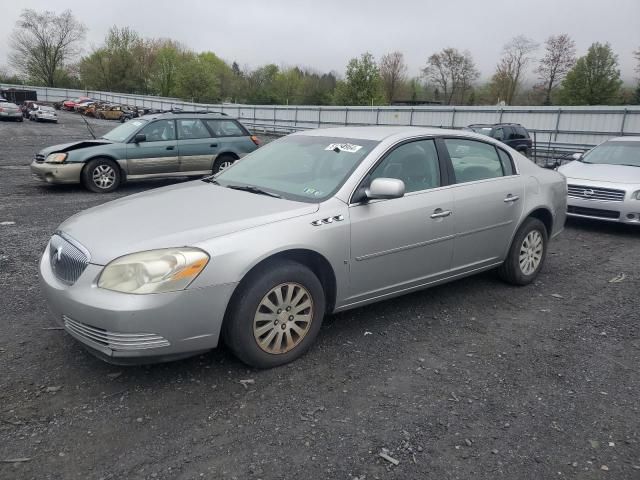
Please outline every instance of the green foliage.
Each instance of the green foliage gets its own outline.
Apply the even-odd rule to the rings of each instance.
[[[358,58],[354,58],[350,60],[347,66],[345,80],[337,83],[335,94],[335,103],[343,105],[379,105],[384,101],[383,97],[381,81],[378,68],[375,59],[370,53],[366,52]]]
[[[568,73],[563,82],[559,97],[561,102],[568,105],[596,105],[617,103],[622,83],[618,66],[618,61],[609,44],[602,44],[595,42],[589,49],[587,55],[579,58],[574,66]]]

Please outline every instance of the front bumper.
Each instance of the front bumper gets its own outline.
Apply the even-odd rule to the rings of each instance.
[[[75,283],[70,286],[59,281],[51,269],[49,258],[49,245],[40,261],[40,278],[43,293],[57,323],[93,353],[110,363],[147,363],[171,360],[209,350],[217,346],[225,311],[236,284],[227,284],[168,293],[142,295],[126,294],[98,288],[96,284],[103,267],[90,263]]]
[[[37,179],[53,184],[67,184],[80,183],[81,171],[84,165],[83,163],[64,163],[60,164],[48,163],[39,163],[34,160],[30,166],[32,174]]]
[[[590,199],[585,199],[569,196],[567,199],[567,216],[572,217],[589,218],[604,221],[627,224],[640,225],[640,200],[635,200],[630,198],[631,192],[627,192],[623,201],[609,201]]]

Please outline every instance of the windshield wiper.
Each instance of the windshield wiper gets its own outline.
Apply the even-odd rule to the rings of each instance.
[[[269,196],[276,198],[282,198],[280,195],[267,191],[255,186],[251,185],[228,185],[227,188],[238,190],[245,191],[252,193],[264,195]]]

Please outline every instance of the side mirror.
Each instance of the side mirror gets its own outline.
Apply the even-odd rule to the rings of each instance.
[[[365,194],[367,199],[389,199],[398,198],[404,196],[405,190],[405,185],[402,180],[391,178],[376,178],[371,183],[368,189],[366,189]]]
[[[146,135],[144,134],[136,134],[134,138],[134,142],[137,143],[146,142]]]
[[[571,158],[574,160],[578,160],[583,157],[583,153],[578,152],[573,154],[572,154]]]

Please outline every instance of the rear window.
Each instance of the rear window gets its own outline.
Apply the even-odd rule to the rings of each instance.
[[[514,130],[513,138],[520,139],[530,138],[526,129],[520,126],[516,126],[511,128]]]
[[[229,137],[246,136],[247,134],[241,126],[232,120],[219,120],[206,120],[207,124],[212,131],[215,137]]]

